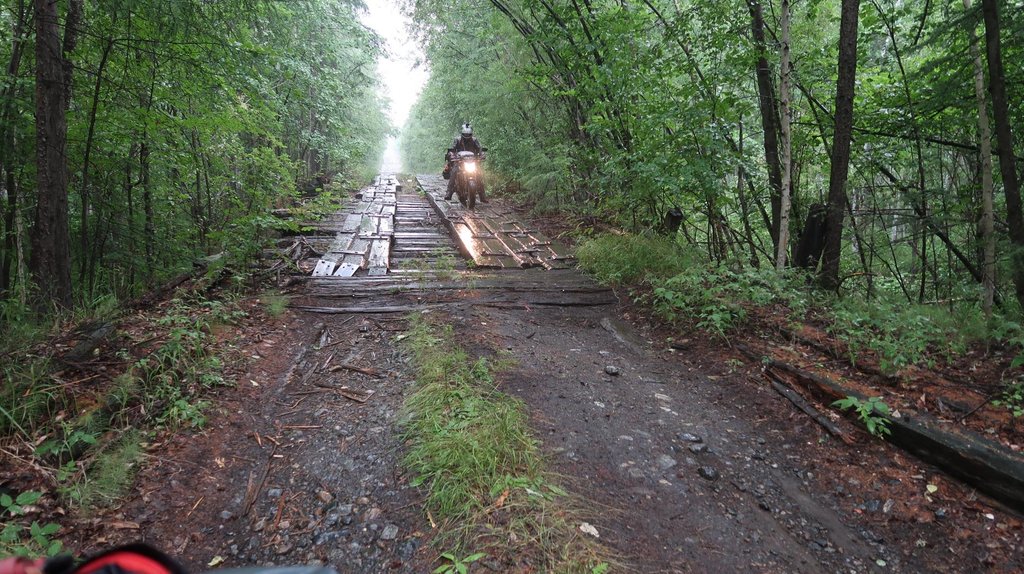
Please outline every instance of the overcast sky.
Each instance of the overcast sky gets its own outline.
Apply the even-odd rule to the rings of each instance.
[[[398,8],[398,0],[366,0],[368,11],[362,18],[363,23],[378,32],[385,39],[387,55],[378,62],[378,70],[382,77],[384,95],[391,103],[390,118],[395,127],[401,128],[404,124],[411,107],[415,102],[429,74],[423,65],[416,67],[416,62],[422,58],[421,52],[406,30],[407,20]]]

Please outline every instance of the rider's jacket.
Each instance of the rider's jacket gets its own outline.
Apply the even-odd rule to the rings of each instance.
[[[465,151],[470,151],[477,154],[481,153],[481,146],[479,140],[474,137],[468,138],[456,137],[453,142],[450,148],[456,152]],[[447,151],[446,153],[446,160],[447,158]]]

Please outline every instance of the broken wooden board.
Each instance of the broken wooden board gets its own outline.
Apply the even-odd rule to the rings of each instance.
[[[312,273],[312,276],[316,277],[329,276],[332,274],[336,264],[336,261],[332,261],[323,259],[320,259],[317,263],[315,268]]]
[[[395,179],[377,176],[372,185],[364,189],[340,211],[314,224],[319,229],[336,233],[311,273],[315,277],[353,277],[364,268],[372,275],[383,275],[389,273],[389,252],[394,232],[397,201]]]
[[[368,262],[368,274],[372,276],[386,275],[389,267],[390,238],[386,239],[382,238],[373,240],[370,247]]]

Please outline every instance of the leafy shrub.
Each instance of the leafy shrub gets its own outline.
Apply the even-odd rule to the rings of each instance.
[[[772,269],[754,269],[734,270],[725,266],[693,266],[667,279],[654,281],[653,302],[656,311],[665,318],[672,321],[686,317],[696,318],[698,327],[723,337],[748,315],[746,306],[750,304],[762,306],[777,302],[788,305],[793,310],[802,313],[808,305],[807,299],[794,284],[795,275],[779,274]]]
[[[13,556],[36,557],[40,555],[53,556],[60,552],[62,548],[62,542],[49,538],[60,530],[60,526],[54,523],[41,525],[35,520],[28,527],[17,523],[14,519],[25,514],[24,507],[34,504],[42,497],[41,493],[32,491],[21,492],[15,499],[7,494],[0,495],[0,516],[4,525],[0,531],[0,556]]]
[[[887,426],[891,423],[888,417],[890,413],[889,406],[879,397],[871,397],[866,400],[861,400],[853,396],[848,397],[836,401],[831,404],[843,410],[854,409],[858,417],[872,435],[879,437],[892,433]]]
[[[999,399],[993,401],[992,404],[996,406],[1001,406],[1008,410],[1014,419],[1024,416],[1024,382],[1019,381],[1007,384],[1001,394]]]

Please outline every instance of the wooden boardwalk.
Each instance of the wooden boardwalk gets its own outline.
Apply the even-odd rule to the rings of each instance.
[[[516,219],[511,209],[493,204],[478,204],[475,210],[464,209],[456,200],[444,201],[446,182],[438,176],[421,176],[417,178],[423,194],[410,190],[401,191],[396,177],[383,174],[358,194],[342,210],[306,227],[315,230],[316,249],[324,250],[312,271],[312,277],[324,278],[377,277],[397,273],[418,273],[438,257],[451,257],[453,244],[479,268],[503,269],[540,268],[549,270],[573,268],[575,261],[567,246],[551,239]],[[448,235],[439,226],[443,223]]]
[[[448,201],[444,199],[447,183],[441,176],[421,175],[416,178],[437,212],[443,218],[462,252],[474,262],[475,266],[485,268],[515,268],[542,267],[546,269],[566,269],[574,267],[574,257],[566,245],[552,240],[536,229],[517,220],[509,208],[493,204],[478,204],[474,210],[465,209],[454,197]]]

